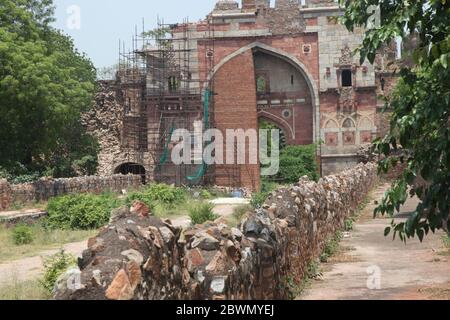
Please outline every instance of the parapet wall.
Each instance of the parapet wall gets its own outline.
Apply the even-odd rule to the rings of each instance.
[[[0,180],[0,210],[5,210],[15,203],[26,203],[38,201],[45,201],[52,197],[58,196],[71,193],[100,193],[108,191],[119,192],[124,189],[137,188],[141,186],[141,177],[136,175],[114,175],[112,176],[102,177],[94,176],[70,178],[58,179],[52,179],[46,178],[30,183],[14,185],[9,184],[6,180]]]
[[[321,252],[327,239],[343,226],[345,219],[353,213],[377,182],[376,164],[368,163],[334,176],[325,177],[316,183],[303,178],[298,184],[273,192],[262,209],[247,214],[241,222],[239,228],[232,228],[222,219],[183,231],[171,225],[170,221],[135,215],[126,206],[112,212],[112,224],[105,227],[98,236],[89,240],[89,249],[83,253],[83,257],[79,262],[80,270],[71,270],[59,279],[56,290],[56,299],[108,299],[112,300],[181,299],[212,300],[233,299],[287,299],[289,295],[288,284],[301,281],[308,266]],[[74,288],[74,279],[81,279]]]

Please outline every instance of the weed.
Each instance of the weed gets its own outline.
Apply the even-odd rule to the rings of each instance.
[[[218,216],[214,214],[213,210],[214,206],[212,204],[206,203],[201,203],[197,205],[192,207],[189,211],[189,215],[193,224],[195,225],[198,224],[202,224],[208,221],[213,221],[218,218]]]
[[[60,252],[54,255],[44,258],[44,274],[43,278],[40,282],[43,287],[50,293],[52,293],[56,282],[59,277],[71,267],[76,265],[76,260],[74,256],[66,253],[62,250]]]
[[[346,219],[344,223],[345,231],[352,231],[354,228],[354,220],[351,218],[347,218],[349,219]]]
[[[294,299],[302,295],[307,288],[311,285],[311,280],[320,278],[323,275],[320,271],[320,265],[318,261],[314,260],[308,264],[306,272],[299,283],[293,277],[289,276],[285,279],[284,283],[287,290],[289,299]]]
[[[12,231],[12,235],[14,243],[17,245],[24,245],[29,244],[33,242],[33,232],[32,228],[26,225],[16,225]]]
[[[342,240],[343,234],[340,230],[335,235],[335,236],[327,240],[327,241],[323,250],[323,251],[320,256],[320,262],[324,263],[328,262],[329,258],[338,251],[340,241]]]
[[[259,192],[253,194],[250,202],[251,206],[256,209],[260,209],[266,200],[269,195],[269,193],[263,192]]]

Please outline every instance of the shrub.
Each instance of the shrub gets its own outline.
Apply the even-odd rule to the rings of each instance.
[[[200,194],[201,198],[206,199],[204,200],[212,199],[213,197],[213,196],[208,190],[202,189],[204,190],[201,190]]]
[[[324,262],[328,262],[329,258],[335,254],[338,250],[339,248],[339,244],[343,237],[343,236],[342,232],[338,231],[333,238],[329,239],[326,243],[323,251],[321,255],[320,256],[320,261],[326,263]]]
[[[252,194],[252,197],[250,201],[250,205],[254,208],[257,209],[261,208],[267,198],[269,194],[270,193],[264,192],[258,192]]]
[[[53,229],[74,229],[87,230],[96,229],[101,227],[108,223],[111,210],[120,206],[121,202],[112,194],[103,194],[99,195],[85,194],[80,194],[76,195],[68,195],[50,199],[47,206],[48,216],[45,222],[46,226]]]
[[[33,182],[40,179],[42,175],[38,172],[29,170],[19,163],[15,163],[14,170],[8,170],[0,166],[0,178],[6,179],[12,184],[20,184]]]
[[[261,191],[257,193],[253,193],[251,199],[250,204],[253,208],[257,209],[261,208],[264,203],[270,194],[271,193],[279,187],[281,185],[277,183],[269,180],[265,177],[262,181],[261,187]]]
[[[354,220],[352,219],[346,219],[345,222],[345,231],[352,231],[354,226]]]
[[[154,184],[149,187],[148,192],[155,202],[156,201],[166,204],[174,204],[179,203],[185,200],[186,194],[184,189],[164,184]]]
[[[311,179],[317,181],[319,177],[318,168],[316,160],[316,145],[309,145],[305,146],[287,146],[280,151],[280,166],[279,173],[270,180],[286,183],[297,183],[302,176],[307,176]]]
[[[98,165],[98,160],[96,156],[90,155],[88,155],[81,158],[82,159],[75,160],[73,161],[72,166],[74,167],[78,174],[87,176],[94,175],[96,172]]]
[[[219,217],[213,213],[213,208],[215,207],[211,204],[207,203],[202,203],[200,204],[192,207],[189,211],[189,215],[193,224],[202,224],[208,221],[213,221]]]
[[[130,206],[135,201],[140,201],[144,203],[152,210],[154,209],[156,204],[154,202],[153,198],[150,196],[148,192],[142,191],[135,191],[137,192],[133,192],[128,195],[125,201],[126,204]]]
[[[143,190],[132,193],[127,197],[126,202],[127,204],[131,204],[133,201],[138,200],[143,202],[151,208],[155,206],[157,202],[165,205],[172,206],[178,203],[185,201],[186,197],[186,193],[184,189],[164,184],[154,184]]]
[[[64,253],[64,250],[62,250],[56,254],[43,259],[44,271],[44,275],[40,283],[50,294],[53,290],[57,279],[71,267],[76,266],[76,259],[73,255]]]
[[[33,232],[31,228],[31,227],[24,225],[17,225],[13,230],[12,234],[13,240],[16,245],[24,245],[32,243],[34,239]]]

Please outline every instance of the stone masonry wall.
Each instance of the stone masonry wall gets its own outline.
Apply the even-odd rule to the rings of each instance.
[[[102,177],[94,176],[70,178],[58,179],[52,179],[46,178],[30,183],[14,185],[10,185],[6,180],[0,180],[0,210],[5,210],[15,203],[26,203],[38,201],[44,201],[56,196],[72,193],[101,193],[106,191],[119,192],[125,189],[133,189],[141,187],[141,177],[136,175],[114,175]]]
[[[11,187],[9,183],[8,183],[6,179],[0,179],[0,211],[3,210],[7,209],[11,204],[11,195],[12,195],[11,191]]]
[[[183,231],[172,226],[170,222],[143,215],[136,214],[136,209],[130,210],[127,206],[113,211],[111,223],[102,230],[98,236],[89,240],[89,248],[79,261],[79,269],[70,270],[58,280],[55,299],[108,299],[112,300],[179,299],[212,300],[235,299],[288,299],[287,283],[294,279],[298,283],[304,275],[310,262],[318,257],[327,239],[344,226],[344,220],[352,214],[377,182],[376,165],[369,163],[344,172],[339,175],[325,177],[316,183],[303,178],[295,185],[277,190],[269,197],[262,209],[247,213],[237,229],[230,227],[221,219]]]

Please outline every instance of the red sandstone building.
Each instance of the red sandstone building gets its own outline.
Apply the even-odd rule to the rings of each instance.
[[[116,82],[105,84],[105,91],[98,94],[97,105],[88,122],[91,129],[98,136],[102,146],[100,157],[100,174],[123,173],[145,174],[146,179],[178,184],[207,183],[225,186],[258,188],[260,184],[260,165],[225,165],[209,166],[189,164],[176,166],[170,162],[171,134],[177,128],[193,130],[196,122],[203,121],[208,127],[222,129],[257,129],[262,121],[270,122],[281,129],[288,143],[297,145],[317,143],[317,154],[323,176],[354,166],[357,161],[356,153],[360,145],[372,142],[374,138],[380,135],[384,124],[378,114],[383,103],[377,99],[391,75],[386,66],[396,55],[395,49],[381,52],[375,65],[359,64],[359,58],[351,53],[362,42],[363,29],[350,33],[336,21],[343,11],[334,0],[309,0],[303,1],[277,0],[272,8],[269,0],[243,0],[241,4],[233,0],[219,1],[204,21],[166,25],[161,23],[159,29],[152,32],[149,38],[135,39],[133,52],[123,57]],[[99,130],[95,119],[107,116],[110,126]],[[204,92],[213,92],[209,99]]]

